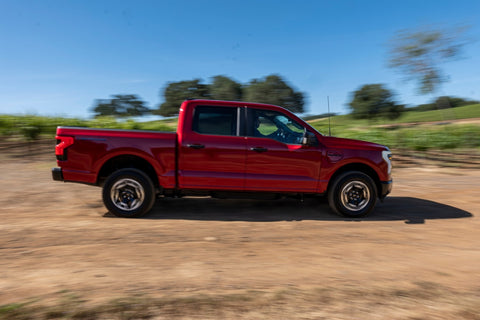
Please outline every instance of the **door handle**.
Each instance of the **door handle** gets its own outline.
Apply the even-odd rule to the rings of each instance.
[[[249,149],[252,151],[254,151],[259,152],[259,153],[268,151],[268,149],[264,147],[253,147]]]
[[[187,144],[188,149],[189,148],[196,149],[201,149],[205,147],[204,145],[200,144]]]

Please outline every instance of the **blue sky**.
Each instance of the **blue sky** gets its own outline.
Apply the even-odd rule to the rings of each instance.
[[[406,104],[416,104],[428,102],[433,97],[417,95],[414,83],[404,83],[402,75],[387,67],[388,42],[398,30],[426,27],[450,28],[460,25],[470,25],[468,35],[477,40],[465,48],[464,59],[440,66],[450,78],[436,95],[452,95],[480,100],[480,9],[480,1],[405,0],[399,1],[348,1],[344,0],[316,1],[249,0],[239,1],[166,1],[122,1],[47,1],[0,0],[0,113],[51,115],[88,118],[95,99],[108,98],[113,94],[137,94],[153,108],[163,101],[161,93],[167,82],[201,78],[205,81],[216,75],[226,75],[242,83],[271,74],[280,74],[293,86],[307,95],[307,114],[317,114],[327,112],[326,96],[330,97],[331,112],[347,113],[351,92],[365,84],[382,83],[397,94],[397,101]]]

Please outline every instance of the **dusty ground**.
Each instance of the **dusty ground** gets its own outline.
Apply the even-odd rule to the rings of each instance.
[[[216,297],[215,312],[199,310],[167,312],[162,316],[153,312],[150,316],[160,319],[168,318],[323,319],[480,319],[480,170],[442,169],[433,167],[397,168],[394,172],[394,192],[368,217],[361,220],[347,220],[330,213],[327,203],[312,199],[301,203],[295,200],[266,201],[195,199],[160,199],[150,214],[142,219],[120,219],[108,215],[101,201],[99,188],[51,181],[50,168],[56,164],[50,156],[36,156],[29,159],[9,157],[3,153],[0,157],[0,198],[2,206],[0,228],[0,305],[29,301],[55,305],[66,293],[73,293],[94,306],[115,298],[143,295],[153,299],[209,296]]]

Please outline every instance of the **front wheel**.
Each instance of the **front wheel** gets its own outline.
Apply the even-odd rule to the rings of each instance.
[[[135,169],[121,169],[111,174],[107,179],[104,185],[102,194],[104,204],[109,212],[119,217],[140,217],[149,211],[152,207],[155,201],[155,195],[153,183],[149,177],[142,171]]]
[[[371,177],[359,171],[350,171],[341,175],[336,178],[328,192],[328,199],[330,207],[335,213],[349,217],[363,217],[373,210],[377,200],[377,188]]]

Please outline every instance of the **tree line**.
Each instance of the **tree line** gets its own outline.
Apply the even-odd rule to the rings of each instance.
[[[159,105],[157,109],[149,109],[143,101],[136,95],[131,94],[125,95],[115,95],[110,99],[102,99],[96,100],[93,109],[96,117],[101,116],[107,116],[126,117],[139,116],[147,114],[155,114],[168,117],[177,115],[182,102],[187,99],[204,99],[238,101],[248,101],[278,105],[282,106],[296,113],[303,113],[305,104],[305,94],[296,90],[285,80],[279,75],[273,74],[260,79],[254,79],[246,84],[241,84],[226,76],[221,75],[213,76],[211,83],[205,83],[200,79],[188,80],[168,83],[166,87],[163,91],[164,102]]]
[[[253,80],[245,86],[225,76],[215,76],[210,84],[203,83],[198,79],[186,81],[172,82],[168,84],[164,91],[165,101],[153,110],[146,107],[146,103],[135,94],[121,95],[113,95],[111,99],[102,99],[96,100],[96,104],[93,110],[96,116],[132,117],[153,114],[165,116],[174,116],[178,114],[179,107],[185,99],[206,99],[236,101],[251,101],[282,106],[297,114],[305,111],[304,107],[305,101],[304,94],[293,89],[280,76],[272,75],[260,80]],[[480,103],[480,101],[456,97],[442,96],[435,99],[430,103],[408,108],[395,100],[395,93],[387,88],[384,84],[365,84],[351,94],[349,105],[353,118],[374,120],[380,118],[395,119],[405,111],[425,111],[450,108]]]

